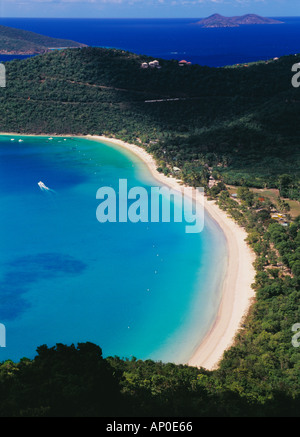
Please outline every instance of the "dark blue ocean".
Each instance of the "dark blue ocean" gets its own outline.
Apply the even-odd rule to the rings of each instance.
[[[141,54],[167,59],[185,59],[193,63],[215,67],[259,60],[264,60],[285,55],[299,53],[300,29],[300,17],[276,17],[285,24],[277,25],[252,25],[235,28],[205,29],[192,25],[200,19],[83,19],[46,19],[0,18],[0,24],[35,32],[53,37],[71,39],[92,46],[97,46],[118,48]],[[13,58],[1,55],[0,61],[5,61]]]

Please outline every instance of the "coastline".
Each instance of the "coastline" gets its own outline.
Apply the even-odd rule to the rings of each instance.
[[[216,205],[215,201],[208,201],[206,197],[202,197],[201,202],[205,212],[220,226],[226,238],[228,251],[226,275],[222,285],[221,302],[214,322],[207,333],[194,350],[187,364],[196,367],[203,367],[209,370],[216,369],[224,353],[233,343],[238,330],[240,329],[244,319],[248,312],[255,294],[250,285],[254,282],[255,271],[252,264],[255,258],[254,254],[245,241],[247,234],[245,230],[239,226],[223,211]],[[153,157],[147,152],[142,147],[119,140],[102,136],[88,135],[51,135],[57,137],[84,138],[119,146],[128,150],[140,158],[147,166],[153,177],[161,183],[179,192],[183,187],[182,181],[158,172],[156,163]],[[45,137],[50,135],[42,134],[22,134],[1,132],[0,135],[15,136],[36,136]]]
[[[244,319],[248,312],[252,303],[255,293],[250,285],[254,282],[255,272],[252,264],[255,260],[255,256],[245,241],[247,234],[245,230],[238,225],[223,211],[216,205],[215,201],[210,201],[204,196],[204,209],[221,228],[225,235],[227,242],[228,251],[226,275],[222,287],[222,295],[220,304],[215,321],[201,342],[195,349],[187,364],[191,366],[199,367],[203,367],[208,370],[212,370],[216,369],[224,353],[229,347],[233,345],[236,334],[241,327]],[[140,158],[147,166],[150,172],[155,179],[173,189],[180,191],[183,186],[181,181],[172,177],[168,177],[157,171],[157,166],[153,157],[141,147],[119,140],[102,136],[97,136],[87,135],[86,138],[112,144],[117,145],[130,151]]]

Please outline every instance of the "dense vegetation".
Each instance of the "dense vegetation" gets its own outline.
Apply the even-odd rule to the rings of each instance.
[[[292,344],[292,326],[300,321],[299,301],[300,291],[300,219],[291,220],[284,226],[270,218],[274,207],[268,199],[260,199],[247,186],[278,187],[282,196],[299,198],[299,139],[298,90],[291,86],[291,66],[300,58],[293,56],[283,58],[276,62],[254,64],[250,67],[218,69],[196,66],[179,67],[177,62],[160,60],[161,69],[140,69],[140,63],[150,59],[121,51],[89,48],[52,53],[21,62],[15,61],[7,65],[8,87],[1,92],[0,129],[4,131],[57,134],[107,134],[140,144],[156,156],[160,170],[171,174],[174,166],[180,167],[180,176],[185,182],[205,185],[207,193],[248,232],[248,242],[256,254],[255,301],[234,346],[225,353],[218,370],[212,371],[167,363],[113,357],[103,358],[100,347],[88,343],[72,346],[40,347],[34,360],[22,359],[19,364],[7,361],[0,365],[0,416],[122,416],[300,416],[300,349]],[[242,185],[237,189],[237,200],[231,197],[226,183]],[[146,104],[145,100],[176,98],[183,99]],[[207,182],[212,174],[217,184],[208,189]],[[280,200],[281,209],[286,208],[285,200]]]
[[[161,68],[140,69],[141,63],[151,59],[122,51],[92,48],[83,48],[50,53],[27,60],[7,63],[7,89],[1,89],[0,96],[1,107],[0,122],[1,131],[27,133],[68,134],[98,134],[113,135],[119,138],[142,145],[162,161],[166,172],[175,166],[183,170],[185,179],[189,183],[200,181],[203,185],[207,183],[206,178],[200,177],[204,164],[209,164],[217,176],[226,183],[259,187],[283,188],[283,195],[298,199],[300,170],[299,90],[291,86],[292,65],[299,61],[299,56],[287,56],[276,61],[264,62],[233,68],[212,68],[190,65],[179,67],[177,61],[160,60]],[[285,180],[285,185],[280,184],[279,177],[288,174],[290,178]],[[149,100],[165,100],[158,102],[145,102]]]
[[[28,31],[13,28],[1,25],[0,28],[0,54],[38,54],[48,52],[49,48],[72,47],[84,46],[74,41],[53,38]]]

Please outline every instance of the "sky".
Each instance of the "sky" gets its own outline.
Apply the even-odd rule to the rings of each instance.
[[[214,13],[219,13],[226,16],[241,15],[248,13],[254,13],[269,17],[300,16],[300,0],[0,0],[0,17],[36,17],[59,18],[195,18],[200,18],[208,16]]]

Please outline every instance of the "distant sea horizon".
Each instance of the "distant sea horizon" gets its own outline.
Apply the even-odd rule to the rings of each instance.
[[[57,38],[69,39],[95,47],[103,47],[120,49],[144,55],[165,59],[186,60],[203,66],[216,67],[266,60],[299,52],[300,22],[300,17],[272,17],[284,22],[283,24],[273,25],[247,25],[234,28],[204,28],[192,25],[202,18],[157,18],[153,19],[89,18],[0,18],[0,25],[18,28]],[[0,61],[5,62],[16,58],[20,60],[29,56],[7,55],[0,55]]]

